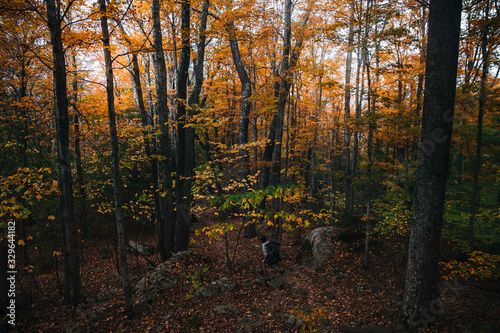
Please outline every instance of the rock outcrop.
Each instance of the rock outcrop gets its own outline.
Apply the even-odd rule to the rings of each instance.
[[[333,227],[321,227],[313,230],[306,238],[299,250],[295,260],[299,264],[301,264],[316,270],[328,260],[333,255],[335,247],[335,241],[336,233]]]

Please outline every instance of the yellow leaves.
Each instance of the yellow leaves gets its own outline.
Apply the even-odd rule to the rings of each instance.
[[[51,215],[46,218],[50,220],[55,220],[55,217],[52,215]]]
[[[61,256],[62,253],[58,251],[54,251],[53,254],[53,256]]]
[[[3,199],[0,205],[0,216],[5,216],[17,219],[26,219],[31,213],[31,206],[40,205],[42,201],[54,199],[53,195],[57,191],[51,186],[53,181],[49,176],[52,172],[50,168],[40,168],[36,171],[29,168],[19,168],[16,173],[10,176],[0,177],[0,187],[1,193],[0,197]]]
[[[220,223],[222,224],[217,224],[210,227],[206,227],[200,230],[196,230],[195,233],[198,236],[204,235],[208,237],[209,237],[209,242],[211,238],[217,238],[218,236],[225,235],[230,231],[234,230],[235,226],[234,224]]]
[[[26,245],[24,241],[21,239],[18,240],[18,245],[23,246],[25,246]]]
[[[326,312],[324,307],[314,310],[310,312],[305,311],[297,307],[296,307],[289,312],[295,315],[297,319],[304,322],[303,331],[308,331],[312,332],[316,332],[320,326],[322,326],[324,321],[326,317]]]
[[[500,277],[500,256],[481,252],[480,251],[476,251],[470,254],[470,258],[465,262],[461,262],[456,260],[448,262],[440,262],[446,272],[443,277],[448,280],[450,280],[456,277],[460,277],[465,279],[476,278],[481,280],[486,279],[494,279]]]

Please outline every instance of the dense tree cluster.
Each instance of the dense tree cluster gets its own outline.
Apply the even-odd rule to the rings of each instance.
[[[154,230],[163,262],[174,253],[188,249],[195,214],[210,206],[226,219],[243,215],[245,237],[256,237],[256,225],[271,224],[273,238],[280,241],[284,232],[293,232],[297,240],[308,225],[333,224],[366,232],[364,265],[369,265],[370,239],[408,238],[409,259],[404,311],[407,320],[415,320],[436,296],[441,233],[466,254],[500,254],[500,124],[499,109],[500,37],[499,3],[494,0],[405,0],[305,0],[299,1],[103,0],[92,2],[81,0],[2,0],[0,7],[0,148],[1,230],[7,229],[6,221],[16,220],[19,238],[23,241],[21,267],[31,267],[30,255],[46,259],[48,266],[64,261],[65,300],[77,304],[81,291],[79,260],[86,247],[82,240],[101,234],[116,236],[120,254],[118,262],[129,315],[133,310],[127,271],[126,238],[127,230]]]

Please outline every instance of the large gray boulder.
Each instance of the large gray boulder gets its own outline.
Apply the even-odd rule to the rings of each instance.
[[[330,227],[320,227],[311,231],[302,245],[299,249],[295,260],[299,264],[304,265],[313,269],[316,270],[322,265],[327,262],[334,253],[335,248],[335,244],[334,240],[336,235],[334,228]]]

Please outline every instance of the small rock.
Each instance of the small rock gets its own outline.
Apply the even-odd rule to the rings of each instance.
[[[233,280],[226,278],[221,278],[221,279],[211,283],[197,290],[194,294],[195,297],[203,297],[208,298],[215,297],[222,293],[230,292],[235,289],[236,284]]]
[[[232,304],[228,304],[227,306],[226,304],[226,309],[236,314],[239,314],[240,312],[240,311],[236,306]]]
[[[177,276],[174,268],[172,268],[173,263],[169,260],[159,265],[152,271],[138,282],[135,289],[136,294],[141,294],[145,292],[149,286],[151,292],[156,293],[170,289],[174,287],[177,279]]]
[[[235,281],[232,280],[224,277],[214,283],[218,286],[217,287],[222,291],[220,292],[229,292],[235,289],[236,284]]]
[[[357,287],[357,292],[359,293],[363,293],[370,292],[371,290],[370,286],[361,284],[358,284]]]
[[[215,283],[211,283],[195,291],[194,296],[197,297],[211,298],[219,295],[220,291],[216,284]]]
[[[237,321],[241,323],[244,329],[250,330],[253,328],[261,325],[261,322],[252,318],[238,318]]]
[[[267,286],[268,282],[273,278],[269,277],[263,277],[261,278],[257,278],[254,282],[256,283],[254,284],[258,284],[262,285]]]
[[[292,326],[295,326],[297,322],[297,317],[294,315],[291,314],[287,316],[286,323]]]
[[[153,254],[154,254],[155,250],[154,247],[143,245],[138,242],[131,240],[128,244],[130,249],[135,252],[143,256],[149,256]]]
[[[294,328],[299,328],[303,326],[305,323],[305,321],[301,319],[301,320],[298,319],[296,315],[291,314],[289,315],[288,316],[286,322],[287,324],[296,327]]]
[[[224,305],[218,305],[220,306],[215,306],[213,309],[213,311],[219,314],[225,314],[227,313],[226,308]]]
[[[349,273],[345,272],[338,271],[334,270],[329,270],[328,274],[336,278],[347,278],[349,275]]]
[[[278,277],[276,278],[275,278],[270,281],[269,282],[269,286],[271,287],[280,289],[282,286],[284,282],[284,279],[282,277]]]
[[[78,325],[74,322],[70,322],[72,321],[65,323],[65,333],[80,333],[81,331],[81,330]]]
[[[223,315],[228,313],[228,311],[232,312],[236,314],[239,314],[239,309],[235,306],[232,304],[228,304],[226,305],[219,305],[214,307],[213,310],[216,314],[219,314]],[[212,316],[213,318],[216,316]]]

